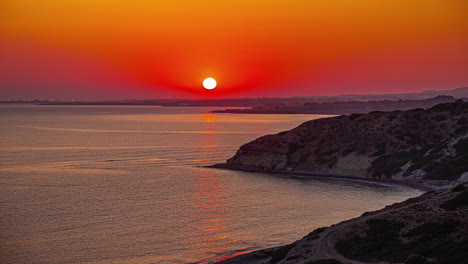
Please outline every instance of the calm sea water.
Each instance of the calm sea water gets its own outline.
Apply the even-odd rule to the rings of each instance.
[[[293,242],[316,228],[332,224],[419,194],[416,190],[365,183],[330,180],[316,180],[294,177],[211,169],[199,166],[221,162],[233,155],[239,146],[259,136],[292,128],[307,120],[322,117],[311,115],[254,115],[210,114],[210,108],[173,108],[126,106],[58,106],[2,105],[0,111],[0,263],[185,263],[207,261],[225,256],[236,251],[268,247]]]

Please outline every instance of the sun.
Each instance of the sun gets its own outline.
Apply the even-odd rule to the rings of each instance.
[[[217,81],[213,78],[207,78],[205,79],[204,79],[203,83],[203,87],[206,89],[211,90],[215,88],[216,88],[217,85]]]

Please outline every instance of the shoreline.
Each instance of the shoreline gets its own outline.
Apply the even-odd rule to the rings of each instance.
[[[237,168],[232,168],[228,167],[226,163],[219,163],[214,165],[202,166],[206,168],[240,171],[252,173],[258,173],[278,175],[284,175],[292,177],[301,177],[315,179],[321,179],[340,180],[358,182],[378,184],[380,185],[387,186],[391,185],[400,187],[416,189],[425,192],[437,190],[445,188],[451,183],[449,181],[443,181],[423,182],[423,180],[408,180],[386,179],[380,179],[345,175],[341,175],[308,171],[256,171],[248,170]]]
[[[391,186],[403,188],[409,188],[421,191],[422,193],[443,189],[449,186],[447,181],[443,181],[428,183],[422,182],[422,180],[410,180],[380,179],[376,179],[364,177],[351,176],[322,173],[306,171],[257,171],[245,170],[237,168],[229,168],[226,163],[216,164],[202,167],[208,168],[240,171],[252,173],[257,173],[279,175],[285,175],[291,177],[300,177],[304,178],[346,181],[366,183],[375,184],[383,186]],[[235,251],[236,253],[216,259],[214,259],[209,262],[199,262],[202,263],[224,263],[229,264],[234,258],[237,264],[239,260],[241,260],[246,263],[256,263],[256,254],[261,251],[265,251],[274,250],[282,247],[286,245],[280,245],[278,246],[261,248],[254,250],[248,249]]]

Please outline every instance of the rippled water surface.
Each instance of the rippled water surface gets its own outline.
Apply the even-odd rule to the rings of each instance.
[[[298,240],[315,228],[332,224],[419,194],[416,190],[365,183],[330,180],[322,180],[211,169],[199,166],[221,162],[233,155],[239,146],[262,135],[290,129],[307,120],[323,117],[314,115],[254,115],[210,114],[210,108],[172,108],[129,106],[58,106],[4,105],[0,108],[0,263],[185,263],[211,260],[239,250],[274,246]]]

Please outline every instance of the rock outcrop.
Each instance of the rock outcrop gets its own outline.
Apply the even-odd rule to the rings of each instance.
[[[416,109],[405,111],[375,112],[319,119],[306,122],[291,130],[272,135],[264,136],[242,146],[233,157],[227,160],[225,166],[234,169],[262,172],[304,171],[316,173],[377,178],[410,179],[426,179],[450,181],[455,180],[468,170],[468,103],[460,100],[453,103],[439,104],[428,109]]]
[[[289,245],[249,253],[219,262],[225,264],[241,263],[246,264],[268,264],[277,263],[294,264],[299,263],[322,264],[398,263],[413,264],[457,264],[468,263],[468,181],[452,188],[429,192],[418,197],[388,206],[378,211],[365,213],[360,217],[339,223],[326,228],[320,228],[301,239]]]

